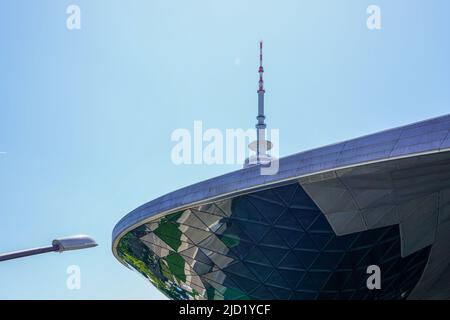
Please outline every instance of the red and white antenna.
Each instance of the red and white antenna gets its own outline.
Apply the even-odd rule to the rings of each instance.
[[[260,41],[260,59],[259,74],[260,78],[259,79],[259,88],[258,93],[260,92],[265,93],[264,86],[263,76],[264,70],[262,63],[263,65],[263,51],[262,53],[263,47],[263,41]]]

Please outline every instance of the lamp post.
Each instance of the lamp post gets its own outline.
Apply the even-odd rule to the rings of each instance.
[[[8,253],[0,254],[0,262],[3,261],[19,258],[34,255],[50,252],[62,252],[66,251],[83,249],[98,246],[94,239],[86,235],[76,235],[74,236],[65,237],[53,240],[51,245],[47,246],[29,249],[12,252]]]

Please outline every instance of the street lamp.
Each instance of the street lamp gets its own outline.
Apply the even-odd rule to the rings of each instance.
[[[0,261],[2,261],[24,257],[34,255],[50,252],[60,252],[72,250],[76,250],[88,248],[98,246],[94,239],[89,236],[85,235],[74,235],[76,236],[63,237],[52,241],[52,245],[48,246],[29,249],[12,252],[10,253],[0,254]]]

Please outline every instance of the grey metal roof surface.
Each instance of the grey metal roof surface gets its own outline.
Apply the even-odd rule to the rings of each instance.
[[[298,153],[279,159],[279,172],[274,175],[261,175],[259,166],[249,167],[191,185],[165,195],[149,202],[133,210],[118,222],[112,233],[113,243],[124,233],[149,218],[163,212],[170,212],[191,206],[191,205],[223,197],[230,197],[245,190],[255,189],[259,187],[291,180],[324,171],[378,161],[382,161],[409,156],[450,150],[450,114],[447,115],[392,129],[316,149]]]

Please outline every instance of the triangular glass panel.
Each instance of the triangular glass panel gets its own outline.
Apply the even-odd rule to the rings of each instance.
[[[222,215],[226,217],[230,217],[232,214],[232,204],[233,200],[231,199],[226,199],[226,200],[215,202],[214,205],[218,209],[217,213],[218,215]],[[212,212],[216,213],[216,209]]]
[[[286,207],[281,205],[266,201],[256,198],[250,198],[249,200],[262,216],[264,216],[266,220],[267,221],[271,223],[275,222],[286,209]]]
[[[258,280],[252,272],[248,269],[244,263],[240,262],[236,262],[228,266],[224,269],[222,270],[227,274],[234,274],[250,279],[254,281],[258,281]]]
[[[328,270],[332,270],[336,268],[340,263],[343,257],[343,253],[329,252],[322,252],[319,256],[314,262],[311,268],[313,269]]]
[[[315,204],[303,189],[300,185],[297,189],[295,194],[291,202],[291,207],[296,208],[304,208],[317,209],[317,207]]]
[[[203,275],[200,277],[204,280],[206,280],[223,294],[225,292],[224,291],[220,289],[225,288],[224,281],[225,283],[226,276],[224,272],[220,270],[216,270]]]
[[[299,282],[295,290],[298,291],[317,291],[321,288],[318,288],[316,283],[313,280],[309,274],[306,274]]]
[[[277,228],[277,233],[283,238],[285,242],[290,248],[294,248],[299,241],[303,238],[304,234],[304,232],[296,231],[288,229],[285,229]]]
[[[268,286],[269,290],[280,300],[289,300],[292,294],[292,291],[286,289],[270,286]]]
[[[318,249],[323,250],[331,239],[336,236],[331,232],[328,233],[308,233],[308,235],[316,244]]]
[[[308,269],[310,268],[318,256],[319,256],[319,252],[315,251],[314,251],[294,250],[294,253],[300,261],[305,268]]]
[[[274,193],[282,200],[285,205],[290,205],[299,185],[297,183],[289,185],[273,189]]]
[[[255,290],[260,284],[260,282],[253,281],[245,277],[242,277],[236,274],[231,274],[227,273],[227,278],[232,279],[239,287],[243,292],[247,294],[248,293]]]
[[[344,252],[348,250],[352,244],[355,239],[356,235],[354,234],[348,234],[350,235],[338,236],[335,237],[326,245],[325,250],[328,251],[339,251]]]
[[[263,285],[261,285],[253,291],[252,291],[250,295],[252,299],[261,300],[271,300],[275,299],[275,298],[271,292]]]
[[[332,229],[329,223],[324,215],[318,214],[316,219],[313,222],[307,229],[308,232],[330,232],[333,230]]]
[[[207,213],[193,209],[192,210],[193,214],[200,220],[207,229],[207,230],[212,231],[217,230],[223,223],[223,217],[221,217]]]
[[[299,222],[292,213],[289,209],[284,211],[284,212],[278,219],[275,223],[278,226],[284,227],[301,231],[305,230],[304,229],[300,224]]]
[[[266,256],[275,267],[279,264],[289,251],[288,249],[275,248],[266,246],[265,247],[261,247],[261,249]]]
[[[212,235],[199,243],[198,246],[202,248],[208,249],[215,252],[225,255],[229,254],[229,248],[214,234],[210,234]]]
[[[301,249],[317,251],[318,250],[317,247],[316,243],[310,239],[309,235],[306,232],[303,237],[298,241],[295,247],[297,249]]]
[[[326,284],[324,285],[323,290],[332,291],[339,291],[344,283],[345,283],[352,274],[352,272],[350,271],[333,271],[331,275]]]
[[[239,245],[234,247],[231,247],[230,250],[238,259],[243,260],[249,253],[254,246],[255,245],[251,244],[241,241]]]
[[[225,225],[220,226],[218,230],[216,230],[215,234],[220,236],[229,237],[232,243],[226,244],[228,247],[233,246],[234,246],[240,242],[240,241],[253,242],[253,239],[248,236],[241,228],[239,225],[243,222],[239,221],[228,220]]]
[[[227,255],[223,255],[204,248],[200,248],[201,251],[208,256],[209,259],[217,266],[222,269],[235,262],[236,260],[231,257]]]
[[[197,247],[192,247],[188,249],[180,252],[179,253],[180,255],[188,257],[193,259],[197,261],[212,267],[214,264],[208,257],[205,253],[204,253]]]
[[[264,254],[258,246],[255,246],[255,247],[251,249],[249,253],[246,257],[245,259],[246,263],[249,262],[253,262],[259,264],[268,265],[266,266],[271,266],[271,264]]]
[[[342,270],[351,270],[355,268],[356,268],[358,261],[360,261],[364,252],[362,250],[358,251],[354,250],[356,251],[349,251],[343,254],[342,260],[340,262],[337,269]]]
[[[311,278],[316,284],[317,288],[319,288],[319,290],[323,290],[324,286],[325,286],[327,281],[330,277],[332,273],[332,271],[312,271],[308,274]]]
[[[248,222],[265,223],[269,223],[259,211],[248,199],[243,196],[235,198],[232,205],[232,211],[233,213],[230,218],[236,220],[240,220]]]
[[[255,199],[260,199],[266,202],[275,204],[281,206],[285,206],[285,204],[275,192],[271,189],[266,189],[268,190],[263,190],[249,195],[249,196],[252,200]]]
[[[291,288],[296,288],[297,284],[301,281],[307,272],[303,271],[292,270],[282,269],[277,270],[279,271],[280,275],[284,278]]]
[[[291,251],[284,257],[284,258],[278,266],[280,268],[285,268],[301,270],[305,270],[305,268],[303,264],[297,256]]]
[[[297,220],[303,228],[304,230],[308,230],[309,228],[312,224],[317,219],[319,214],[322,214],[315,211],[302,209],[290,208],[289,210],[291,213]]]
[[[246,262],[247,267],[254,273],[261,282],[264,282],[267,278],[273,271],[274,270],[273,267],[270,267],[254,263],[248,262]]]
[[[290,286],[278,272],[279,271],[275,270],[274,271],[266,281],[265,284],[270,285],[276,286],[284,288],[289,288]]]
[[[241,222],[235,221],[237,222],[240,229],[246,235],[255,243],[259,243],[261,240],[263,238],[270,228],[270,226],[257,223]]]
[[[315,300],[318,294],[319,293],[313,292],[301,291],[297,291],[293,293],[292,299],[295,300]]]
[[[282,247],[286,249],[289,249],[289,247],[285,242],[279,235],[277,231],[277,229],[271,229],[264,237],[260,242],[260,245],[267,245],[279,247]]]

